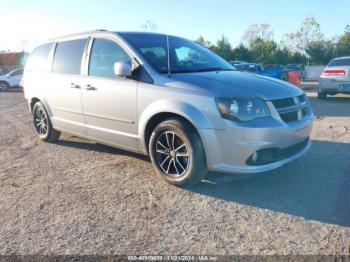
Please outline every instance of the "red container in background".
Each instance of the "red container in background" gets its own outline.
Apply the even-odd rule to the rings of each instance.
[[[295,71],[291,71],[289,72],[288,73],[288,82],[290,82],[290,83],[300,87],[301,85],[300,80],[300,76],[299,72]]]

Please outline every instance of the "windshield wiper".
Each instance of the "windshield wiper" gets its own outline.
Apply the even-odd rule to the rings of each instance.
[[[212,67],[214,68],[208,68],[195,70],[195,72],[203,72],[218,71],[236,71],[235,69],[223,68],[218,68]]]

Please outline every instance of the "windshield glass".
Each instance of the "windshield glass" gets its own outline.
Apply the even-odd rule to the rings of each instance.
[[[169,36],[169,41],[170,73],[202,72],[209,71],[235,71],[234,67],[223,59],[208,49],[200,45],[188,40],[179,37]],[[138,33],[120,33],[124,39],[130,43],[134,48],[138,50],[143,57],[152,65],[154,69],[161,73],[168,73],[167,46],[167,35]]]

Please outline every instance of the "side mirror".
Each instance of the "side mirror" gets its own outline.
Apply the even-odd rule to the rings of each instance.
[[[116,62],[114,65],[114,71],[115,75],[124,77],[128,77],[132,75],[132,65],[130,63],[120,62]]]

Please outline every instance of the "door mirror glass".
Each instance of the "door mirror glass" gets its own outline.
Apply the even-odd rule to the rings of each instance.
[[[116,76],[128,77],[132,75],[132,67],[130,63],[120,62],[116,62],[114,65],[114,72]]]

